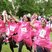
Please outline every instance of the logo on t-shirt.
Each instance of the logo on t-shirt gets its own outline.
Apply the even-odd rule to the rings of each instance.
[[[10,30],[13,31],[14,31],[16,27],[12,26],[10,26]]]
[[[46,30],[42,29],[41,31],[40,29],[40,34],[38,35],[42,38],[44,38],[46,34]]]

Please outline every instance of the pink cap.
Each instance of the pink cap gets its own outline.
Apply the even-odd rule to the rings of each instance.
[[[45,20],[45,18],[41,18],[41,20]]]
[[[43,19],[47,24],[47,20],[45,18],[41,18],[41,22]]]

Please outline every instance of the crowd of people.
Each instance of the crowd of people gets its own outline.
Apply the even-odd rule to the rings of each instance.
[[[12,48],[18,47],[18,52],[22,52],[23,45],[25,45],[28,51],[29,50],[31,52],[50,52],[52,48],[52,43],[50,39],[50,34],[52,31],[52,16],[49,17],[49,19],[47,19],[43,17],[39,16],[35,13],[30,17],[26,14],[21,17],[23,18],[19,19],[18,19],[11,15],[8,15],[6,11],[3,11],[2,15],[0,15],[0,52],[1,52],[2,48],[2,44],[5,43],[9,43],[10,48],[12,52],[14,52],[14,49]],[[17,44],[19,45],[16,45]]]

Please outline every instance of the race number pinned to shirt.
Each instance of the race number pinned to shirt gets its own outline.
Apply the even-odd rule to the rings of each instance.
[[[44,38],[46,34],[46,32],[43,28],[40,32],[39,36],[42,38]]]
[[[15,27],[14,26],[10,26],[10,30],[13,31],[15,30]]]
[[[21,28],[21,32],[27,32],[27,30],[24,26],[24,28]]]

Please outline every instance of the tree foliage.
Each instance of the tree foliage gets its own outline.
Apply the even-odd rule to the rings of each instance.
[[[7,10],[10,14],[10,12],[14,15],[22,16],[24,14],[29,13],[33,14],[34,12],[39,14],[42,15],[48,15],[46,16],[52,15],[52,0],[12,0],[12,2],[11,2],[8,0],[1,0],[3,1],[0,0],[0,14],[3,10]]]

